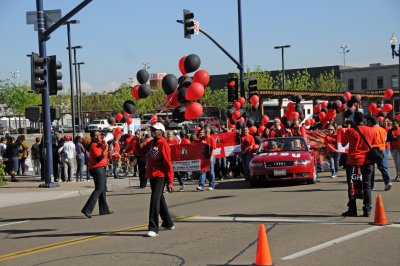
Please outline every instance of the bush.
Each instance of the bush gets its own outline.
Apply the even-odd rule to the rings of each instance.
[[[4,185],[6,184],[5,171],[5,163],[4,165],[1,161],[0,163],[0,186]]]

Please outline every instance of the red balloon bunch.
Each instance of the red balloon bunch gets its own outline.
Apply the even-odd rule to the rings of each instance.
[[[384,94],[384,98],[391,98],[393,96],[394,92],[392,88],[389,88],[385,90]]]

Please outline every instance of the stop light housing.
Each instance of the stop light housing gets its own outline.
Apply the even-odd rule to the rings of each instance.
[[[232,102],[232,103],[238,100],[238,78],[231,78],[227,79],[228,99],[228,102]]]
[[[62,119],[61,118],[61,109],[58,105],[57,107],[50,107],[50,115],[51,121],[58,120]]]
[[[192,34],[194,34],[194,22],[192,19],[194,18],[194,14],[188,10],[184,9],[183,12],[183,16],[184,34],[184,38],[186,38],[190,39]]]
[[[62,73],[58,71],[58,70],[62,68],[62,64],[61,62],[56,60],[56,56],[49,56],[47,61],[49,62],[47,63],[48,69],[48,74],[49,90],[49,94],[52,95],[57,95],[58,90],[62,90],[63,86],[61,82],[57,82],[62,79]]]
[[[258,89],[257,86],[257,80],[253,78],[250,78],[248,81],[248,85],[249,97],[253,95],[254,94],[256,94]]]
[[[31,90],[35,93],[41,93],[43,89],[47,86],[46,77],[46,60],[44,57],[40,57],[37,53],[32,53],[30,57],[31,61]]]

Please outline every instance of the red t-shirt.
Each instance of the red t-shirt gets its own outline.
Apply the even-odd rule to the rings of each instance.
[[[307,140],[306,131],[304,127],[302,126],[298,126],[300,127],[295,127],[291,129],[291,131],[293,136],[300,136],[304,138],[306,140]]]
[[[337,152],[337,135],[331,135],[327,134],[325,137],[324,141],[326,149],[326,152],[330,153],[331,152]],[[331,146],[335,149],[333,149],[330,147]],[[328,145],[329,143],[330,145],[330,146]]]
[[[169,140],[168,138],[167,141],[169,144],[170,145],[179,145],[179,141],[175,139]]]
[[[249,135],[242,136],[241,138],[242,144],[241,142],[241,147],[243,152],[248,152],[252,150],[254,148],[255,144],[254,137],[252,135],[248,134]]]
[[[93,142],[90,146],[89,154],[89,162],[88,164],[89,170],[94,168],[103,167],[107,167],[108,165],[108,152],[105,154],[103,158],[101,158],[102,155],[105,149],[105,145],[102,143],[97,143]]]
[[[186,138],[181,138],[181,143],[179,144],[191,144],[190,140]]]
[[[342,141],[342,145],[345,146],[349,143],[349,148],[347,162],[348,165],[357,166],[373,163],[366,157],[366,154],[369,150],[368,146],[358,132],[353,128],[349,128],[343,136]],[[375,133],[373,129],[367,126],[359,125],[358,127],[360,131],[365,137],[371,147],[375,142]]]

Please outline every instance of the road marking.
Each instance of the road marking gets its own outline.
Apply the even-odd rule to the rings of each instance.
[[[21,221],[5,224],[0,224],[0,227],[11,225],[23,223],[30,221],[31,220],[23,220],[25,221]]]
[[[82,243],[94,240],[102,239],[115,234],[119,234],[128,231],[132,231],[140,229],[144,229],[147,228],[148,224],[135,225],[137,226],[118,229],[110,232],[102,233],[90,236],[82,237],[53,243],[37,247],[27,249],[15,252],[0,255],[0,262],[20,257],[34,254],[64,247]],[[180,221],[190,219],[196,216],[182,216],[175,218],[175,221]]]
[[[373,226],[375,227],[370,227],[353,233],[333,240],[327,242],[313,247],[293,254],[282,258],[282,260],[292,260],[303,256],[320,250],[337,244],[368,233],[382,229],[385,226]]]

